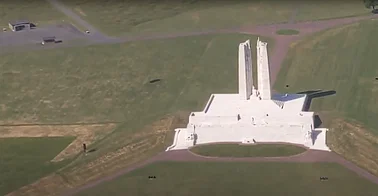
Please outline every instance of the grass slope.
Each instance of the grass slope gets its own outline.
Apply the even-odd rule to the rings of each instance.
[[[312,103],[311,108],[316,111],[321,111],[334,112],[355,119],[376,130],[378,135],[378,119],[378,106],[375,101],[378,94],[376,86],[378,81],[376,80],[378,69],[376,65],[376,51],[378,47],[375,43],[374,32],[378,32],[375,21],[366,21],[323,32],[309,38],[293,46],[284,64],[275,84],[275,88],[282,92],[288,91],[295,92],[320,89],[325,90],[336,90],[336,95],[323,98],[315,98]],[[285,88],[286,83],[290,85],[290,88]]]
[[[377,22],[374,20],[369,20],[318,33],[304,40],[292,45],[292,47],[277,79],[275,85],[275,89],[282,92],[296,92],[310,90],[336,90],[335,95],[312,99],[311,109],[320,113],[320,117],[326,127],[330,127],[331,131],[327,133],[328,136],[327,141],[333,150],[349,159],[373,173],[378,175],[378,123],[378,107],[377,103],[378,91],[378,80],[376,80],[378,69],[376,65],[376,52],[378,48],[377,40],[374,35],[378,32]],[[286,83],[290,85],[290,88],[285,88]]]
[[[85,98],[86,105],[76,104],[69,116],[76,115],[75,112],[88,111],[88,118],[100,120],[119,120],[123,122],[111,135],[96,145],[100,146],[98,152],[111,152],[124,145],[124,140],[145,126],[168,114],[173,114],[179,111],[186,111],[201,110],[204,106],[211,93],[232,93],[237,91],[237,48],[239,43],[247,39],[256,40],[257,36],[238,34],[229,34],[225,35],[212,35],[176,38],[158,41],[136,42],[121,45],[96,47],[96,57],[89,52],[85,53],[98,65],[90,63],[87,67],[82,65],[83,69],[99,75],[95,77],[97,90],[92,87],[98,98],[94,99]],[[153,84],[148,83],[149,79],[160,78],[161,82]],[[106,106],[100,107],[107,98],[111,100]],[[101,91],[98,87],[102,84],[106,90]],[[65,99],[71,100],[74,94],[66,94],[71,96]],[[79,119],[87,115],[83,114],[75,119]],[[270,40],[265,39],[269,44],[273,44]],[[82,59],[82,55],[78,55],[77,59]],[[87,111],[86,106],[92,108]],[[94,65],[100,69],[95,70]],[[70,89],[77,88],[72,85]],[[90,85],[91,81],[86,82]],[[106,82],[109,80],[114,82]]]
[[[115,0],[99,1],[77,0],[63,0],[64,3],[70,7],[84,19],[108,34],[115,35],[130,33],[161,32],[192,31],[196,29],[222,28],[238,26],[248,24],[283,22],[287,21],[290,17],[292,12],[292,6],[288,4],[266,1],[240,1],[235,2],[221,1],[215,3],[212,1],[202,1],[192,0],[174,1],[166,0],[157,2],[152,0],[141,1],[135,0],[121,1]]]
[[[123,44],[57,49],[45,51],[35,51],[3,55],[0,61],[1,74],[3,81],[0,85],[0,102],[1,106],[0,121],[4,123],[61,123],[114,121],[140,123],[151,117],[161,116],[170,111],[199,109],[203,105],[211,92],[236,92],[237,44],[249,38],[255,40],[255,36],[231,34],[228,35],[211,35],[162,40],[133,42]],[[149,80],[158,78],[162,81],[151,85]]]
[[[357,176],[353,173],[336,164],[325,164],[318,163],[310,164],[288,163],[210,163],[183,163],[165,162],[153,164],[141,169],[136,170],[117,179],[107,182],[96,187],[78,194],[78,196],[125,195],[125,194],[142,196],[153,195],[159,196],[168,195],[186,196],[193,195],[201,196],[214,195],[220,196],[237,195],[262,195],[266,196],[287,195],[295,196],[299,195],[322,196],[340,195],[347,196],[371,196],[376,195],[378,188],[377,186]],[[318,181],[320,176],[328,176],[329,180],[325,182]],[[147,176],[156,176],[155,180],[149,180]]]
[[[121,121],[121,125],[110,135],[90,147],[98,149],[89,156],[81,157],[60,173],[72,184],[81,183],[91,180],[93,176],[106,175],[126,166],[136,160],[145,159],[156,153],[156,149],[163,150],[163,144],[154,136],[147,132],[144,136],[143,130],[154,130],[149,125],[160,120],[164,115],[174,115],[179,111],[190,111],[202,109],[211,93],[228,93],[237,91],[237,44],[247,39],[256,40],[257,36],[238,34],[225,34],[175,38],[162,40],[144,41],[111,45],[99,45],[87,47],[57,49],[2,55],[0,59],[0,68],[4,82],[0,83],[0,123],[62,123],[85,122]],[[149,80],[158,78],[163,79],[159,82],[150,85]],[[149,150],[156,142],[159,146]],[[59,181],[56,186],[66,186]],[[188,113],[182,116],[186,122]],[[263,39],[274,45],[269,39]],[[144,150],[133,151],[140,148]],[[172,140],[167,143],[171,144]]]
[[[0,138],[0,195],[4,195],[25,185],[31,183],[63,166],[66,162],[53,163],[49,162],[52,159],[69,144],[75,139],[71,137],[52,137],[50,138]]]
[[[371,14],[371,10],[364,7],[363,0],[334,0],[330,1],[324,0],[312,0],[310,1],[304,1],[304,3],[298,5],[297,9],[298,9],[295,17],[295,21],[310,21],[315,19],[320,20],[334,18],[338,18],[354,16],[367,15]]]
[[[296,146],[284,144],[261,144],[251,145],[229,144],[209,144],[207,145],[199,145],[192,148],[190,150],[195,153],[203,156],[224,157],[272,157],[289,156],[299,154],[305,151],[306,149]]]
[[[136,0],[121,1],[115,0],[100,1],[78,0],[63,0],[64,3],[70,7],[84,19],[105,32],[112,35],[127,34],[136,34],[148,32],[162,32],[193,31],[201,29],[226,28],[247,25],[287,22],[293,20],[311,20],[369,14],[370,10],[365,8],[362,1],[352,0],[330,2],[326,1],[302,1],[286,0],[282,1],[264,0],[240,1],[220,1],[216,2],[210,1],[185,0],[181,1],[168,1],[168,0],[156,2],[151,0],[141,2]]]
[[[24,20],[28,20],[36,24],[45,24],[54,23],[61,20],[66,19],[64,15],[53,8],[48,2],[41,0],[30,0],[26,1],[22,0],[13,0],[11,1],[4,1],[0,2],[0,28],[8,28],[8,23],[11,21]]]

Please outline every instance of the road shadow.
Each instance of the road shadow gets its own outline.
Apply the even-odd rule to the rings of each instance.
[[[304,107],[304,111],[309,111],[311,104],[312,100],[315,98],[319,98],[328,96],[336,94],[336,92],[335,90],[323,91],[319,90],[316,90],[312,91],[308,91],[297,93],[300,94],[305,94],[307,95],[307,99]]]

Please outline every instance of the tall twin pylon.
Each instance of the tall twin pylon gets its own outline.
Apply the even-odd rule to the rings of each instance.
[[[239,95],[242,100],[248,100],[252,98],[257,98],[261,100],[271,100],[271,96],[270,77],[269,63],[267,49],[267,42],[261,42],[258,37],[256,46],[257,52],[257,83],[258,86],[257,91],[253,83],[253,76],[252,57],[251,53],[250,40],[244,42],[239,44],[239,57],[238,67],[239,79],[238,77],[239,83]]]

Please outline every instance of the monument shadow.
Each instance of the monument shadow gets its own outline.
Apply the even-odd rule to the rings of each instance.
[[[313,145],[314,145],[316,140],[318,136],[322,131],[318,130],[313,130],[311,134],[312,144]]]
[[[336,91],[334,90],[325,91],[319,90],[307,90],[309,91],[298,92],[298,94],[305,94],[307,95],[307,99],[304,107],[304,111],[309,111],[311,104],[312,100],[315,98],[319,98],[328,96],[336,94]],[[314,115],[314,128],[318,128],[322,125],[322,121],[319,116],[319,115]],[[312,136],[313,143],[316,140],[317,136],[320,132],[316,133],[318,132],[315,131]]]
[[[307,91],[296,93],[299,94],[305,94],[307,95],[307,99],[304,107],[304,111],[309,111],[311,104],[312,100],[316,98],[319,98],[328,96],[336,94],[336,91],[334,90],[325,91],[319,90],[310,90],[312,91]]]

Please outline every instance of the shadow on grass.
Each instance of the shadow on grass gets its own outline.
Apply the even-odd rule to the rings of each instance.
[[[91,149],[87,151],[87,153],[91,153],[97,151],[97,149],[95,148],[93,149]]]
[[[317,90],[311,90],[299,92],[296,94],[305,94],[307,95],[307,99],[304,107],[304,111],[309,111],[311,105],[312,99],[324,97],[336,94],[336,92],[335,90],[325,91],[319,89]],[[314,128],[319,128],[322,124],[323,123],[319,115],[314,115]],[[316,138],[319,133],[313,133],[316,135],[313,135],[313,140],[316,139]]]
[[[297,94],[305,94],[307,95],[307,99],[304,107],[304,111],[309,111],[311,104],[312,100],[315,98],[319,98],[328,96],[336,94],[336,91],[334,90],[327,91],[317,90],[311,90],[309,91],[300,92]]]
[[[160,82],[162,80],[160,79],[154,79],[149,81],[150,84]]]

